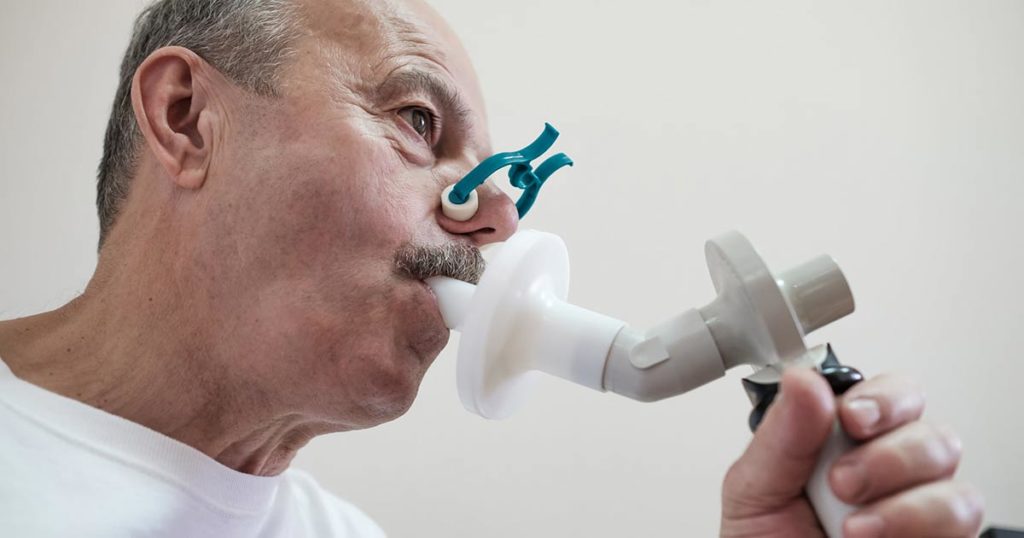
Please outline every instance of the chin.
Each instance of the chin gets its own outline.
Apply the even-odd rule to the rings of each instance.
[[[406,358],[389,368],[380,368],[364,382],[357,404],[362,410],[366,421],[365,427],[370,427],[394,420],[405,414],[411,407],[416,399],[425,369],[408,365],[410,361],[419,359]]]
[[[427,370],[448,343],[450,332],[443,321],[432,292],[420,281],[399,287],[399,292],[386,310],[391,316],[390,327],[375,334],[376,331],[362,331],[363,336],[370,336],[372,343],[361,347],[361,352],[346,358],[350,367],[344,377],[335,380],[351,404],[359,409],[358,427],[370,427],[399,418],[409,410],[415,401],[422,380]]]
[[[360,352],[346,357],[344,361],[348,366],[332,382],[350,405],[359,410],[359,421],[363,427],[369,427],[396,419],[405,414],[412,406],[418,394],[420,385],[427,370],[444,345],[439,339],[447,340],[447,331],[441,337],[436,333],[413,340],[409,331],[397,331],[378,335],[385,339],[374,338],[375,342],[362,348]],[[417,348],[414,343],[431,344],[429,349]]]

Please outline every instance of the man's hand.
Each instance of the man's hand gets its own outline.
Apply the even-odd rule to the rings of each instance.
[[[839,399],[834,398],[826,382],[815,372],[793,368],[784,374],[780,392],[744,454],[730,469],[723,484],[722,537],[790,537],[819,536],[823,534],[803,492],[837,412],[847,433],[862,444],[836,460],[828,476],[832,488],[841,501],[862,506],[843,524],[846,537],[975,537],[982,520],[982,500],[972,487],[951,480],[962,454],[959,439],[950,431],[919,421],[925,403],[922,391],[910,382],[897,376],[882,376],[857,384]]]

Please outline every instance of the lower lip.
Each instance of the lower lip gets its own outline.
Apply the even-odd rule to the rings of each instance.
[[[420,280],[418,282],[423,289],[430,298],[430,300],[433,305],[434,309],[437,313],[438,317],[441,318],[440,306],[437,298],[432,288],[424,281]]]

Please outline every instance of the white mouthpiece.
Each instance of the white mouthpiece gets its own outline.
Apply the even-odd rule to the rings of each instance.
[[[477,286],[444,277],[426,279],[438,299],[442,315],[448,327],[461,333],[458,355],[457,376],[460,398],[467,409],[487,418],[506,418],[524,401],[532,371],[541,371],[602,391],[605,362],[613,341],[625,323],[565,302],[568,289],[568,255],[561,239],[551,234],[533,231],[520,231],[498,249]]]
[[[446,277],[434,277],[426,279],[426,283],[430,286],[438,300],[440,310],[446,325],[453,330],[459,330],[462,326],[473,295],[476,290],[476,286],[466,282]]]

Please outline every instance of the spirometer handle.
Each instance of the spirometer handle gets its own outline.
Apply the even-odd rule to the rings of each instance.
[[[806,493],[819,521],[827,536],[835,538],[843,537],[842,527],[845,520],[858,506],[848,504],[837,498],[829,483],[829,471],[837,459],[856,445],[846,433],[837,419],[820,454],[815,468],[806,488]],[[856,369],[839,364],[830,346],[828,346],[828,355],[821,367],[821,373],[829,384],[834,394],[838,397],[864,378]]]
[[[859,507],[844,502],[837,498],[829,483],[828,474],[835,460],[855,446],[837,422],[834,426],[825,445],[820,454],[816,466],[806,487],[806,493],[818,519],[827,536],[834,538],[843,537],[842,528],[845,519]]]
[[[841,538],[844,520],[859,507],[843,502],[837,498],[829,485],[828,474],[836,459],[853,448],[855,444],[844,431],[837,420],[834,424],[827,440],[819,456],[816,466],[806,487],[806,494],[826,535],[833,538]],[[829,384],[834,394],[840,396],[857,383],[863,380],[863,376],[855,369],[840,364],[834,354],[832,348],[828,346],[826,360],[820,365],[820,372]],[[759,383],[744,379],[744,387],[755,403],[749,418],[749,425],[752,431],[756,429],[778,392],[778,383]]]

